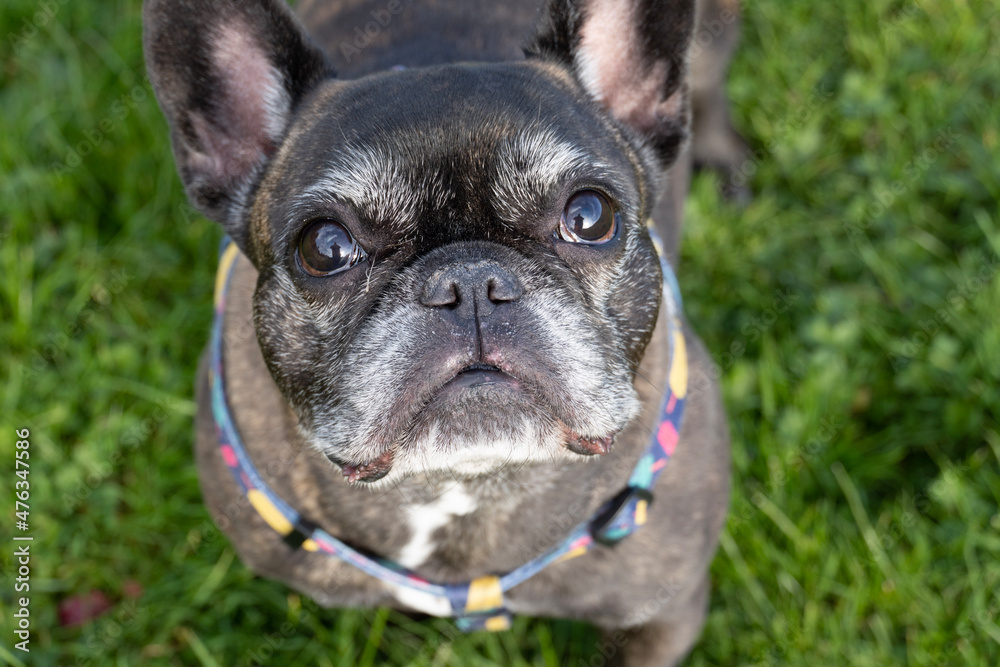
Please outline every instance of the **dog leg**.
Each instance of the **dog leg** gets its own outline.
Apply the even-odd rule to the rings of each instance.
[[[619,641],[612,643],[621,649],[610,656],[609,665],[613,667],[671,667],[678,664],[690,651],[699,638],[707,615],[709,586],[706,576],[698,587],[693,590],[687,603],[680,608],[684,613],[676,614],[668,621],[654,619],[643,625],[627,630],[623,639],[620,632],[606,634],[615,636]]]

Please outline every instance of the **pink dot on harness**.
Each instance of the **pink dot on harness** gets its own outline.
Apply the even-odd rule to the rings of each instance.
[[[672,456],[676,447],[678,440],[678,434],[674,426],[671,422],[665,422],[661,424],[657,434],[657,440],[663,449],[667,456]]]
[[[229,467],[236,467],[238,462],[236,455],[234,451],[231,446],[227,445],[222,445],[220,449],[225,462]]]

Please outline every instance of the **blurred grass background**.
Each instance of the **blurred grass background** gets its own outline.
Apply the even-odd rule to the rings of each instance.
[[[715,563],[711,617],[690,665],[1000,665],[1000,147],[1000,14],[991,0],[848,0],[838,3],[760,0],[745,3],[744,39],[729,84],[737,124],[753,146],[743,170],[757,198],[742,211],[719,202],[714,176],[698,176],[689,205],[680,273],[688,314],[719,363],[733,433],[734,479],[732,510]],[[519,618],[509,633],[462,636],[447,621],[415,622],[393,612],[322,610],[276,583],[251,576],[212,525],[200,499],[191,452],[194,363],[208,336],[218,229],[187,209],[169,151],[165,124],[144,78],[138,0],[7,0],[0,9],[0,110],[0,496],[5,504],[0,530],[0,661],[18,665],[604,665],[597,632],[577,623]],[[12,530],[14,430],[31,428],[32,639],[30,659],[14,649]],[[57,605],[100,591],[112,607],[82,627],[61,625]]]

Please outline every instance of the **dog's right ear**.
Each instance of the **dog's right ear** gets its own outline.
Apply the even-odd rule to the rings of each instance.
[[[293,113],[301,99],[323,79],[333,74],[322,51],[313,45],[285,3],[277,0],[147,0],[144,9],[144,49],[151,82],[169,123],[176,163],[192,204],[208,217],[221,223],[241,248],[248,250],[245,207],[268,162],[281,143]]]
[[[636,131],[648,141],[665,169],[675,160],[688,134],[689,119],[687,51],[693,35],[696,9],[696,0],[549,0],[533,40],[526,49],[528,57],[539,57],[562,64],[571,71],[588,94],[622,125]]]

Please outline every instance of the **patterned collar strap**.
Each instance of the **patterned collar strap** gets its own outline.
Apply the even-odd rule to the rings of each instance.
[[[503,604],[505,592],[535,575],[550,564],[582,555],[598,545],[613,546],[645,524],[654,485],[675,449],[681,428],[687,385],[686,349],[680,321],[681,301],[674,274],[665,259],[658,237],[649,225],[662,267],[664,301],[668,314],[671,359],[668,380],[658,420],[647,449],[634,469],[627,487],[603,506],[592,518],[576,527],[560,544],[507,574],[483,576],[463,585],[434,583],[392,561],[367,556],[331,535],[299,513],[272,490],[261,477],[244,446],[230,410],[224,378],[223,339],[224,312],[229,280],[239,251],[229,238],[224,240],[215,289],[215,310],[211,343],[210,385],[213,414],[221,455],[242,491],[265,522],[281,535],[289,546],[335,557],[391,585],[416,591],[449,601],[452,616],[461,630],[503,630],[510,626],[510,615]]]

